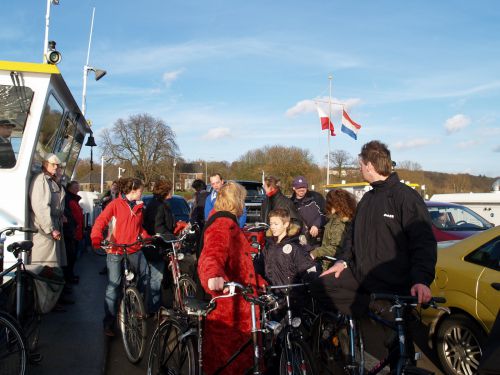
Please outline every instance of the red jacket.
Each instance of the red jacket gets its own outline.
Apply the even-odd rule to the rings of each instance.
[[[81,199],[78,195],[78,199],[71,199],[69,202],[69,208],[71,211],[71,213],[76,225],[75,229],[74,238],[75,240],[79,241],[83,239],[83,224],[84,220],[83,211],[82,207],[81,207],[78,202]]]
[[[143,218],[143,203],[141,202],[130,208],[127,198],[120,197],[110,202],[96,220],[91,231],[91,239],[93,244],[100,243],[103,239],[103,231],[111,224],[109,228],[110,234],[110,241],[121,244],[129,244],[136,241],[138,236],[145,238],[150,237],[142,226]],[[134,253],[140,250],[141,243],[127,249],[127,253]],[[123,254],[122,248],[113,247],[110,253],[117,254]]]
[[[265,284],[262,278],[255,273],[251,256],[253,250],[237,223],[228,217],[219,217],[204,232],[204,244],[198,264],[198,272],[201,283],[206,292],[214,296],[220,293],[208,290],[208,279],[220,276],[227,281],[232,281],[251,286],[256,290],[257,286]],[[250,304],[240,296],[217,300],[217,308],[207,316],[203,348],[204,371],[207,375],[211,374],[222,365],[247,341],[251,338],[251,319]],[[221,374],[242,374],[252,366],[253,360],[252,346],[251,345]]]

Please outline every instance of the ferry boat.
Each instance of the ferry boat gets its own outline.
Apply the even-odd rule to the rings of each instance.
[[[10,142],[16,159],[3,163],[0,159],[0,223],[0,228],[11,226],[28,227],[30,220],[28,195],[31,178],[40,172],[42,161],[46,154],[53,153],[59,157],[64,167],[63,183],[70,180],[76,165],[85,137],[91,130],[81,111],[56,65],[20,62],[0,61],[0,124],[9,124],[13,132],[7,137],[0,133],[0,142]],[[12,254],[5,252],[0,254],[0,268],[14,262]],[[5,239],[4,248],[11,242],[25,239],[21,232]]]

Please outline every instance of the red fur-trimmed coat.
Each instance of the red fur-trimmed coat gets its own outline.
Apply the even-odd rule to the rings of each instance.
[[[208,289],[208,279],[216,277],[222,277],[227,281],[232,281],[251,286],[256,290],[257,286],[265,284],[262,278],[255,273],[252,259],[250,255],[253,250],[237,223],[228,217],[218,217],[204,232],[204,244],[198,264],[198,272],[202,285],[206,292],[214,296],[220,294]],[[203,347],[204,372],[208,375],[212,374],[230,358],[238,348],[251,338],[251,319],[250,304],[240,296],[217,300],[217,308],[209,314],[206,320]],[[249,345],[245,350],[223,373],[227,375],[243,374],[253,363],[252,345]]]

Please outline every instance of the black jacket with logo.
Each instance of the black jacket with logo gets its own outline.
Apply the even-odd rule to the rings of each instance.
[[[272,285],[283,285],[308,281],[319,276],[319,268],[314,260],[309,255],[304,248],[299,242],[298,236],[300,228],[297,225],[291,224],[287,232],[287,236],[278,243],[269,230],[267,234],[266,245],[259,257],[255,259],[254,263],[256,271],[262,275]]]
[[[418,282],[429,286],[434,279],[437,254],[437,244],[432,231],[430,216],[423,200],[415,190],[400,182],[397,174],[393,173],[384,181],[378,181],[371,184],[373,189],[366,193],[358,205],[355,217],[349,231],[346,236],[346,241],[343,248],[338,254],[338,258],[346,261],[363,288],[370,292],[381,291],[399,293],[409,293],[410,287]]]

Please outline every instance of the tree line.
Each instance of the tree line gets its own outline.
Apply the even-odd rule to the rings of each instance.
[[[304,175],[317,191],[323,190],[326,179],[326,167],[315,163],[310,151],[292,146],[271,145],[248,151],[233,162],[221,161],[187,160],[182,157],[177,143],[174,131],[165,122],[146,113],[133,115],[126,119],[118,119],[110,130],[104,130],[99,138],[99,147],[105,160],[104,175],[116,175],[116,170],[120,167],[127,171],[126,175],[143,179],[147,186],[157,178],[172,178],[174,172],[196,172],[220,173],[227,179],[252,180],[260,181],[263,175],[273,175],[281,179],[282,189],[287,193],[291,193],[291,182],[296,175]],[[426,194],[461,192],[488,192],[496,178],[466,174],[452,174],[424,171],[418,162],[402,161],[396,164],[395,168],[401,179],[426,186]],[[362,178],[359,172],[358,159],[344,150],[336,150],[327,155],[330,159],[330,183],[351,182],[361,182]],[[74,176],[79,180],[84,180],[90,171],[90,160],[83,160],[78,165]],[[97,160],[94,167],[101,169],[100,164]]]

